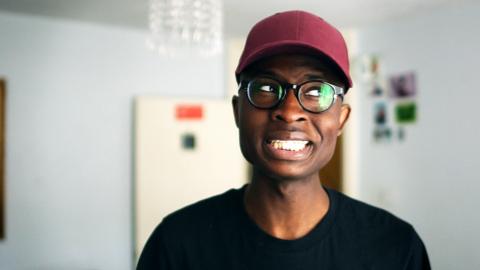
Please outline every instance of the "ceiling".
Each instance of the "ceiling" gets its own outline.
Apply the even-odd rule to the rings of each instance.
[[[292,9],[304,9],[318,14],[336,26],[345,28],[381,22],[387,20],[409,16],[430,10],[447,6],[453,6],[479,0],[337,0],[333,1],[319,0],[224,0],[225,19],[225,33],[230,36],[245,35],[250,27],[258,20],[277,11]],[[83,21],[134,28],[147,29],[147,22],[148,0],[0,0],[0,10],[18,13]]]

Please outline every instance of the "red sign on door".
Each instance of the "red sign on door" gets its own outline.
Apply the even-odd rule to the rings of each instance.
[[[203,108],[201,105],[183,104],[179,104],[181,105],[177,105],[175,110],[176,110],[175,114],[177,120],[201,120],[203,117]]]

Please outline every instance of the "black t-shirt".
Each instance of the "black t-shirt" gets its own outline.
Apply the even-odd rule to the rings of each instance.
[[[356,270],[360,269],[397,270],[430,269],[429,261],[424,245],[412,226],[385,211],[355,200],[333,190],[327,189],[330,201],[330,207],[326,215],[312,231],[302,238],[294,240],[282,240],[271,236],[258,227],[246,213],[243,204],[244,188],[236,190],[232,189],[224,193],[186,207],[167,216],[155,230],[147,242],[137,266],[137,270],[215,270],[246,269],[299,270],[322,269]]]

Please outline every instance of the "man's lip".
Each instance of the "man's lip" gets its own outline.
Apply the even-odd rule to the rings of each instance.
[[[274,141],[306,141],[308,145],[312,143],[311,141],[307,139],[295,138],[291,139],[293,138],[286,139],[282,138],[274,138],[270,139],[266,139],[266,141],[264,142],[268,143],[268,144],[273,142]]]
[[[276,131],[274,132],[270,132],[266,137],[266,142],[269,143],[273,140],[294,141],[308,141],[308,144],[312,142],[306,134],[302,132],[294,131],[296,132],[286,131]]]

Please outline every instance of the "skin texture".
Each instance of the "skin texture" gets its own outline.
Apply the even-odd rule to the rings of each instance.
[[[238,96],[233,96],[232,103],[236,124],[239,129],[240,144],[243,155],[253,166],[253,176],[245,194],[244,203],[247,212],[254,222],[268,234],[281,239],[297,239],[309,233],[328,211],[329,203],[327,194],[321,185],[318,172],[328,163],[334,152],[337,138],[341,133],[350,112],[350,107],[342,102],[341,97],[337,99],[330,109],[319,114],[311,113],[303,110],[294,94],[294,91],[288,91],[286,98],[278,107],[268,110],[255,108],[249,103],[245,91],[240,91]],[[279,80],[297,84],[309,79],[321,79],[339,86],[345,86],[341,79],[324,60],[304,55],[277,55],[256,63],[242,76],[247,78],[265,74],[278,78]],[[271,139],[289,140],[293,139],[309,141],[306,149],[297,154],[273,151],[269,144]]]

